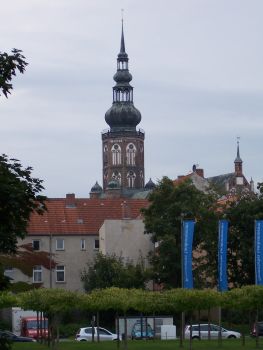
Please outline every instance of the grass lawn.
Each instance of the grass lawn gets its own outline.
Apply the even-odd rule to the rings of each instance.
[[[245,346],[242,345],[241,339],[227,340],[223,340],[221,348],[219,346],[217,340],[210,341],[206,340],[200,341],[192,341],[192,350],[203,350],[217,349],[228,350],[246,350],[263,349],[263,339],[259,339],[259,345],[260,346],[256,347],[256,339],[247,338]],[[162,341],[158,340],[152,341],[128,341],[127,350],[168,350],[181,349],[185,350],[190,349],[190,343],[186,340],[183,344],[183,348],[180,348],[180,344],[179,340]],[[62,350],[80,350],[84,349],[93,350],[118,350],[117,342],[102,342],[98,343],[86,342],[67,341],[63,342],[60,342],[57,349]],[[46,350],[49,348],[47,346],[36,343],[17,343],[13,345],[13,350]],[[124,343],[120,342],[119,350],[124,350]]]

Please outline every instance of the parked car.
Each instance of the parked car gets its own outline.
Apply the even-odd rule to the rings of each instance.
[[[108,330],[104,328],[98,327],[94,327],[94,340],[97,341],[97,330],[99,330],[99,337],[100,341],[113,340],[117,340],[117,334],[113,333]],[[75,337],[75,340],[80,341],[92,341],[92,327],[87,327],[83,328],[80,328],[77,333]]]
[[[256,335],[256,331],[258,328],[258,336],[263,336],[263,323],[262,321],[260,322],[254,323],[252,329],[250,333],[251,336],[255,337]]]
[[[210,327],[210,335],[211,339],[213,339],[218,338],[219,334],[220,328],[218,325],[212,324],[195,324],[191,326],[190,325],[186,325],[185,330],[185,338],[188,339],[190,338],[190,330],[192,326],[192,339],[208,339],[209,331],[209,325]],[[241,333],[226,329],[222,327],[221,326],[222,338],[241,338]],[[200,327],[200,334],[199,331],[199,325]]]
[[[7,338],[7,339],[12,341],[13,342],[36,342],[36,340],[32,338],[28,337],[19,336],[9,331],[5,330],[0,330],[0,338]]]
[[[154,333],[151,326],[148,323],[146,328],[146,322],[140,323],[142,322],[138,321],[134,323],[131,333],[131,339],[153,339],[154,335]]]

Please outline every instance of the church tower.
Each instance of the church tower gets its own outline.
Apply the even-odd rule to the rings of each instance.
[[[235,166],[235,173],[237,177],[243,175],[242,164],[243,163],[241,157],[240,158],[239,143],[239,138],[237,141],[237,155],[234,162]]]
[[[130,84],[132,77],[128,68],[128,56],[125,50],[125,45],[123,27],[123,20],[122,25],[120,51],[117,57],[117,71],[113,78],[116,83],[113,89],[113,102],[111,108],[105,113],[105,122],[109,125],[110,129],[102,133],[103,170],[103,191],[115,189],[119,189],[120,193],[124,196],[144,188],[144,131],[135,129],[141,120],[141,113],[135,107],[133,103],[133,88]]]

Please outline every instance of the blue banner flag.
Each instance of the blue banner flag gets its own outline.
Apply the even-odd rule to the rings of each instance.
[[[263,285],[263,220],[255,220],[255,284],[258,285]]]
[[[182,230],[182,282],[183,282],[181,287],[189,289],[193,288],[192,264],[192,248],[194,229],[195,221],[193,220],[185,220],[183,221]]]
[[[227,273],[227,249],[228,227],[228,221],[226,220],[219,220],[218,237],[218,290],[222,292],[226,291],[228,290]]]

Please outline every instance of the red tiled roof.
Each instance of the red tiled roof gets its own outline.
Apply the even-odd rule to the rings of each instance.
[[[145,199],[125,199],[121,198],[103,199],[92,198],[82,199],[74,198],[69,203],[66,198],[47,199],[46,204],[48,211],[41,215],[34,213],[32,215],[28,227],[28,235],[49,235],[50,233],[55,234],[67,235],[76,234],[98,234],[100,228],[105,219],[119,219],[128,218],[135,219],[140,217],[140,209],[148,205],[148,201]],[[75,206],[69,206],[73,204]]]

